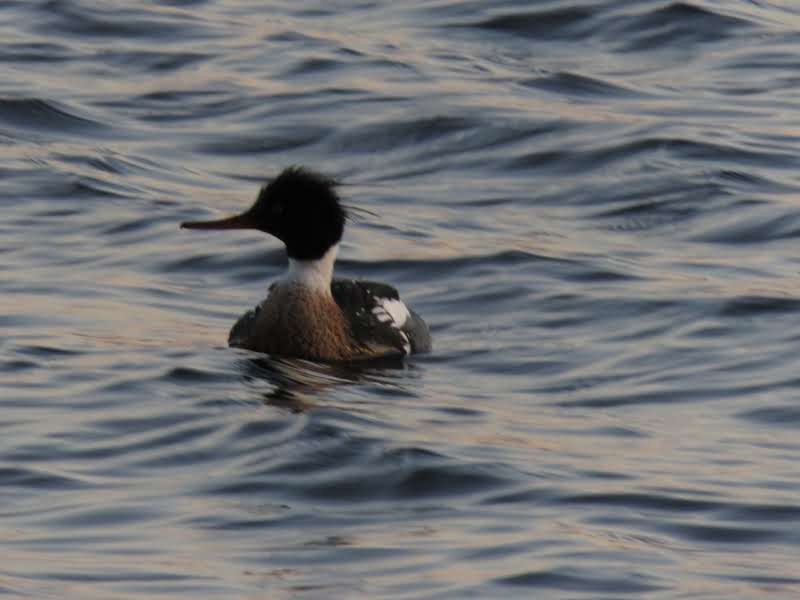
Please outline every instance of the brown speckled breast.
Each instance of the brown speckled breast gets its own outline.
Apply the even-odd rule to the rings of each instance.
[[[312,293],[305,287],[290,283],[280,283],[272,286],[267,298],[256,315],[247,336],[237,340],[235,346],[275,355],[326,361],[349,360],[358,352],[352,341],[348,326],[339,307],[330,295]]]

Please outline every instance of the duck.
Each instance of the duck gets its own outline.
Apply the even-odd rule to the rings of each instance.
[[[432,351],[431,333],[424,320],[401,300],[397,290],[389,284],[372,281],[334,278],[334,267],[348,214],[340,199],[335,180],[303,166],[294,166],[285,169],[262,186],[252,207],[240,214],[216,220],[182,222],[181,228],[193,230],[256,230],[269,234],[284,244],[289,266],[283,278],[270,284],[266,298],[239,318],[230,330],[228,341],[229,346],[280,357],[305,359],[322,362],[347,362],[360,360],[407,356]]]

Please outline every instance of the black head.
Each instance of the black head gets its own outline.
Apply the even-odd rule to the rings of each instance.
[[[285,244],[289,257],[301,260],[320,259],[327,250],[341,240],[346,215],[337,195],[334,181],[312,171],[299,167],[291,167],[286,169],[276,178],[261,188],[257,200],[249,210],[240,215],[216,221],[182,223],[181,227],[199,229],[257,229],[275,236]]]

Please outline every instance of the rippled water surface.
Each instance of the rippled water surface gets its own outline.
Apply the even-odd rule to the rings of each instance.
[[[11,0],[0,4],[0,258],[0,595],[15,598],[719,598],[800,598],[800,90],[800,8],[790,0],[605,0],[337,2]],[[280,244],[258,233],[205,234],[178,230],[180,220],[219,216],[248,206],[262,181],[290,164],[305,164],[341,179],[345,201],[363,210],[345,234],[338,273],[393,283],[432,327],[436,351],[403,364],[337,367],[268,358],[226,348],[227,329],[285,268]]]

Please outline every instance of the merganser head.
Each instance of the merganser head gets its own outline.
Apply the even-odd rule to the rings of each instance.
[[[290,167],[281,172],[278,177],[262,187],[258,196],[251,208],[241,214],[220,220],[184,222],[180,227],[191,229],[256,229],[273,235],[285,244],[289,258],[300,260],[313,260],[322,258],[329,249],[340,241],[343,233],[346,213],[342,207],[335,189],[335,182],[327,177],[301,167]]]

